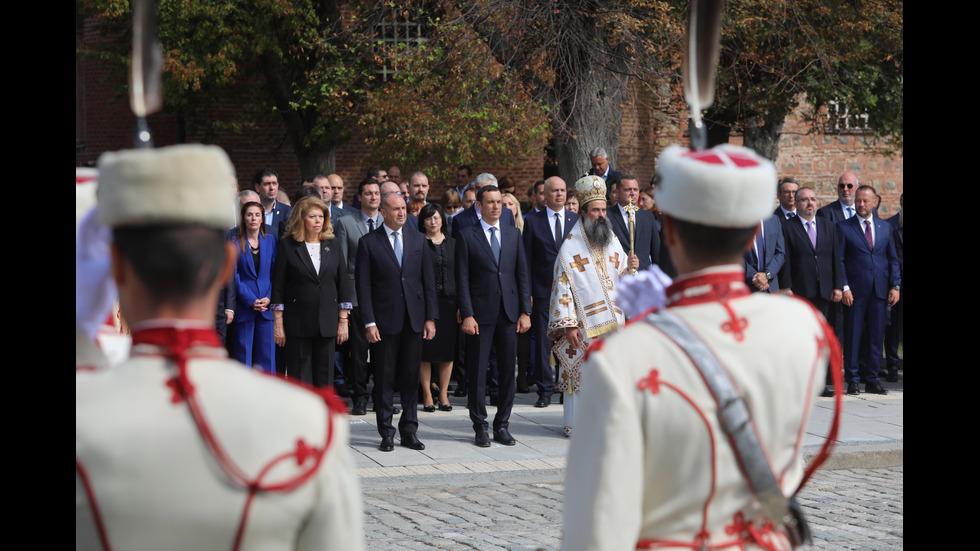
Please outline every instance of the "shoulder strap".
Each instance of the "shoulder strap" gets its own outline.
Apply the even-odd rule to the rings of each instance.
[[[754,493],[759,500],[767,517],[772,520],[778,522],[785,517],[790,503],[784,495],[769,465],[761,445],[751,423],[751,415],[742,396],[738,392],[728,374],[706,344],[691,331],[677,316],[665,309],[661,309],[646,316],[645,320],[657,327],[678,344],[687,354],[700,371],[719,408],[718,416],[721,426],[728,436],[743,471]]]

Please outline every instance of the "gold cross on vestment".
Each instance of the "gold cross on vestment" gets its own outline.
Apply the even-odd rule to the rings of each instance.
[[[563,294],[561,299],[559,299],[559,303],[564,307],[568,307],[568,306],[572,301],[572,300],[567,294]]]
[[[586,258],[582,258],[580,255],[576,254],[573,261],[569,265],[574,268],[575,268],[580,272],[584,272],[585,270],[584,266],[590,263],[590,259]]]
[[[617,251],[616,253],[615,253],[609,257],[609,261],[613,263],[614,263],[616,269],[618,270],[619,264],[620,264],[619,255]]]
[[[569,345],[566,349],[567,350],[565,352],[569,359],[575,358],[574,357],[577,351],[577,349]]]

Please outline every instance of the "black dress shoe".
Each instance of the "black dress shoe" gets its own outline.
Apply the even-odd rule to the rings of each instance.
[[[529,387],[527,386],[517,386],[516,391],[516,393],[525,394],[529,393],[530,391]]]
[[[444,404],[440,403],[438,407],[439,410],[444,412],[448,412],[452,411],[452,406],[449,402]]]
[[[889,371],[886,377],[886,382],[892,382],[890,383],[898,382],[899,380],[898,372],[896,371]]]
[[[484,431],[476,432],[475,441],[475,445],[479,447],[490,447],[490,439],[488,433]]]
[[[865,386],[865,393],[875,394],[882,395],[887,395],[888,391],[884,388],[882,386],[878,381],[874,383],[867,383]]]
[[[401,408],[397,406],[394,406],[393,409],[393,415],[397,415],[401,413]]]
[[[541,408],[545,408],[549,406],[550,404],[550,398],[540,397],[539,398],[536,402],[535,401],[534,407]]]
[[[418,439],[416,433],[410,433],[402,436],[401,440],[401,444],[403,447],[407,447],[411,449],[420,451],[425,449],[425,445]]]
[[[453,393],[454,397],[466,397],[467,395],[467,391],[464,385],[460,384]]]
[[[356,416],[366,415],[367,409],[367,398],[363,397],[355,400],[354,405],[352,409],[352,414]]]
[[[847,386],[846,395],[859,395],[860,393],[859,387],[858,383],[850,382]]]
[[[821,394],[821,397],[834,397],[835,394],[833,389],[827,388],[825,387]]]
[[[423,411],[429,413],[435,412],[436,408],[435,404],[427,406],[423,406]]]
[[[387,452],[393,451],[394,447],[392,437],[382,437],[381,443],[379,447],[380,451]]]
[[[508,446],[512,446],[516,444],[516,440],[512,437],[507,429],[503,428],[494,433],[493,440],[501,444]]]

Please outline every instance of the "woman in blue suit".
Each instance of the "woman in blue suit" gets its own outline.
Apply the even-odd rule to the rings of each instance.
[[[272,292],[271,276],[276,254],[277,238],[265,234],[264,208],[257,202],[249,202],[242,206],[238,234],[232,239],[241,250],[236,264],[235,281],[237,296],[236,314],[231,329],[232,354],[235,359],[249,366],[268,373],[275,374],[275,345],[273,339],[273,313],[269,303]]]

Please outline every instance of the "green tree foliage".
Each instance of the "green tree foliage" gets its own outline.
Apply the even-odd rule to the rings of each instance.
[[[836,111],[826,109],[830,101],[847,108],[854,124],[856,114],[867,114],[867,128],[899,151],[903,144],[903,2],[882,0],[730,0],[725,3],[716,100],[707,113],[714,143],[725,141],[732,130],[744,132],[746,144],[773,160],[778,153],[778,139],[787,116],[800,105],[807,105],[807,114],[816,129],[833,128],[840,122],[832,119]]]
[[[254,128],[276,115],[284,123],[304,174],[334,171],[333,149],[350,138],[351,119],[360,100],[373,81],[373,60],[358,38],[357,29],[347,25],[341,16],[340,1],[288,0],[162,0],[159,5],[159,38],[164,54],[165,110],[187,120],[193,133],[203,132],[206,139],[219,130],[229,129],[211,118],[211,109],[218,100],[240,106],[240,113],[229,125],[234,130]],[[116,0],[82,0],[76,5],[77,17],[97,16],[102,36],[113,39],[82,46],[81,55],[95,55],[112,63],[121,75],[127,67],[131,14],[128,2]]]

